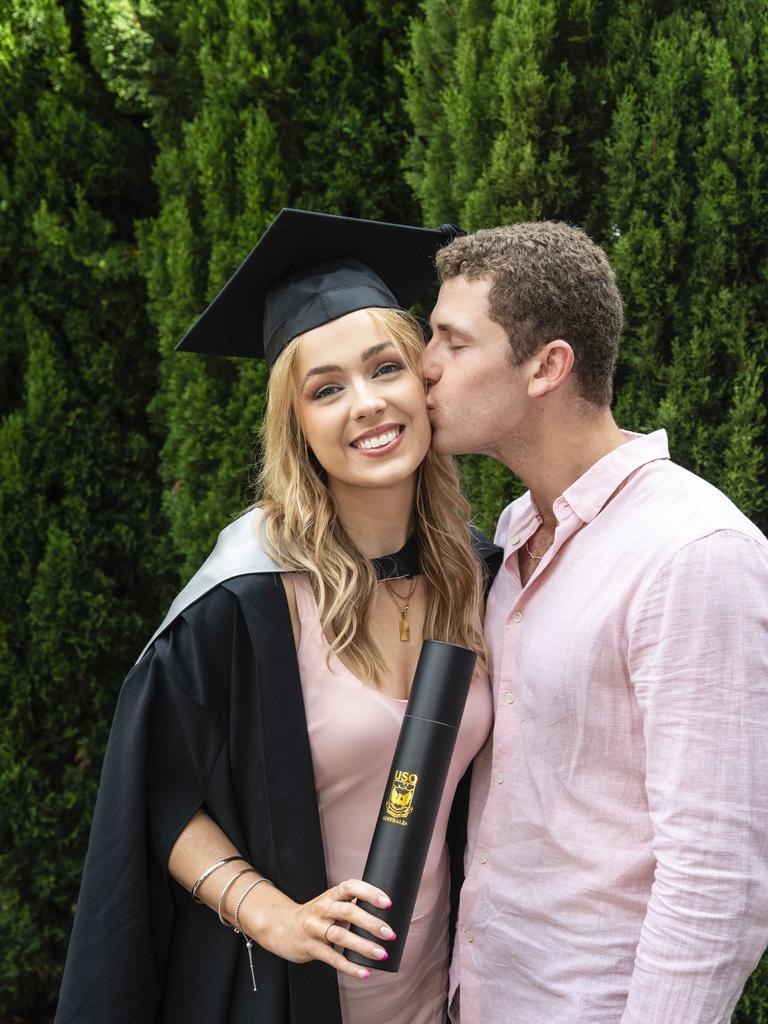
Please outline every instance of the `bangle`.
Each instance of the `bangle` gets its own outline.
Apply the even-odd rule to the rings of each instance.
[[[194,902],[199,903],[204,902],[197,897],[197,893],[204,881],[220,868],[231,861],[241,860],[245,859],[239,855],[233,855],[222,859],[212,865],[204,871],[194,884],[191,890],[191,895]]]
[[[234,914],[235,924],[235,932],[246,936],[239,919],[239,914],[242,903],[250,892],[257,886],[263,882],[266,882],[271,885],[275,884],[268,879],[263,877],[250,884],[242,894],[237,903]]]
[[[222,914],[224,901],[226,894],[237,879],[247,873],[257,873],[253,867],[246,867],[235,873],[226,883],[221,892],[218,903],[218,916],[221,924],[229,927]]]

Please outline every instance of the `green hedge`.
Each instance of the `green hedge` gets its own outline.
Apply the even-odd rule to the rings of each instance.
[[[144,169],[153,156],[150,138],[117,112],[83,49],[82,23],[51,0],[36,0],[7,8],[0,45],[0,88],[3,98],[3,167],[0,175],[2,346],[2,419],[0,423],[0,687],[0,786],[2,809],[0,832],[0,1012],[41,1014],[55,997],[68,935],[105,736],[119,682],[158,611],[166,559],[156,475],[159,438],[147,426],[145,408],[155,390],[156,359],[145,314],[146,294],[138,263],[132,219],[153,211],[153,191]]]
[[[767,7],[759,2],[700,3],[588,0],[425,0],[421,3],[331,0],[3,0],[0,42],[0,230],[3,330],[0,354],[0,695],[7,712],[0,727],[0,797],[4,809],[0,849],[0,1015],[42,1019],[55,999],[103,746],[119,682],[177,583],[196,567],[220,527],[248,501],[247,472],[263,407],[264,371],[260,365],[171,354],[173,346],[283,204],[432,225],[452,219],[467,228],[522,218],[550,217],[581,224],[609,250],[627,303],[627,328],[617,380],[616,416],[627,428],[668,428],[674,456],[721,487],[761,526],[766,528],[766,229]],[[478,523],[491,533],[498,511],[521,487],[499,464],[468,457],[462,467]],[[749,983],[734,1019],[741,1024],[768,1024],[768,967],[764,961]]]
[[[685,3],[597,3],[527,0],[490,5],[469,0],[427,0],[411,29],[411,55],[406,71],[406,107],[415,127],[406,156],[406,173],[428,220],[453,219],[469,228],[522,219],[551,218],[583,225],[609,252],[627,303],[627,322],[617,380],[616,419],[637,431],[667,427],[674,458],[721,487],[759,526],[766,528],[766,423],[763,397],[768,350],[766,319],[766,161],[764,141],[768,95],[768,8],[755,2]],[[505,485],[496,466],[469,462],[467,477],[482,526],[489,527]],[[511,498],[520,490],[508,480],[505,493]]]
[[[197,565],[223,523],[247,502],[246,480],[262,411],[265,377],[264,364],[170,355],[173,346],[230,275],[280,208],[290,206],[394,220],[419,217],[414,202],[397,169],[407,130],[400,108],[401,81],[395,67],[407,47],[405,4],[320,2],[279,5],[252,0],[246,10],[211,4],[190,5],[178,30],[177,52],[183,65],[197,68],[195,96],[174,124],[157,124],[158,157],[154,172],[160,196],[160,213],[140,226],[142,264],[149,290],[149,311],[163,356],[161,387],[155,404],[168,428],[162,463],[164,502],[175,549],[184,555],[183,576]]]

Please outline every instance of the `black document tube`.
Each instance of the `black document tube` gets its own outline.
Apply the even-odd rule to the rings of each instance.
[[[384,962],[375,961],[347,949],[344,956],[354,963],[384,971],[398,972],[443,792],[477,657],[475,652],[460,646],[427,639],[423,644],[362,879],[384,890],[393,902],[386,911],[360,900],[359,905],[388,923],[397,937],[384,945],[390,957]],[[355,933],[369,937],[368,933],[354,928]]]

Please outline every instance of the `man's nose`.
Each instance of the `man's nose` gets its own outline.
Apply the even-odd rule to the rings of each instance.
[[[441,366],[436,351],[436,345],[433,338],[427,345],[424,351],[422,361],[422,373],[427,387],[438,382],[441,375]]]

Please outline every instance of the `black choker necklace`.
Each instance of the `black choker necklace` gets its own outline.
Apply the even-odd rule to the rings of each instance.
[[[373,564],[379,581],[410,577],[421,574],[421,567],[418,544],[415,533],[413,533],[400,550],[392,554],[372,559]]]

